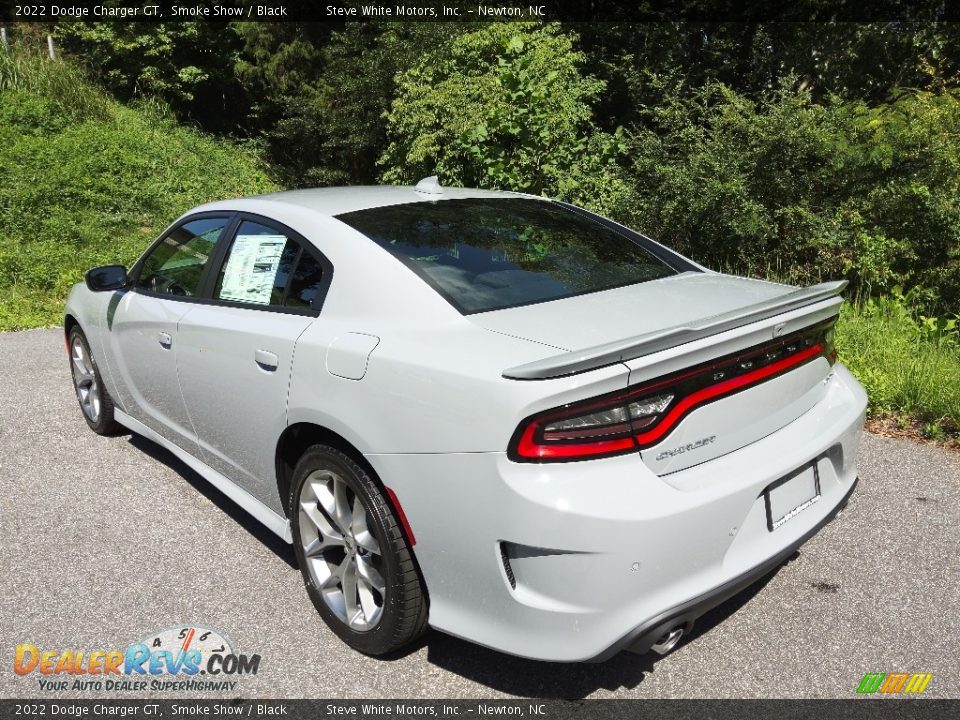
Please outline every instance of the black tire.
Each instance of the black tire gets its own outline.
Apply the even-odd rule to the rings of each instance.
[[[95,358],[91,352],[88,341],[79,326],[74,326],[70,331],[68,337],[68,358],[75,391],[82,415],[90,428],[97,434],[106,436],[115,435],[122,432],[123,428],[114,420],[114,403],[103,383]],[[85,406],[81,391],[81,382],[74,355],[74,344],[79,344],[89,361],[89,366],[92,371],[93,383],[88,386],[88,392],[96,395],[98,411],[94,417]]]
[[[308,594],[327,625],[347,644],[364,654],[377,656],[393,652],[411,643],[423,634],[427,627],[428,603],[426,589],[401,525],[380,483],[364,468],[343,452],[325,445],[314,445],[303,454],[295,467],[289,503],[294,549]],[[385,592],[379,597],[381,610],[377,621],[371,627],[358,631],[335,613],[324,596],[308,564],[301,527],[300,498],[307,479],[319,472],[330,472],[339,478],[352,494],[352,501],[360,500],[366,513],[366,527],[379,545],[378,568],[384,582]],[[307,519],[307,534],[317,532]],[[355,544],[355,553],[366,552]],[[340,549],[332,548],[326,553],[335,553]]]

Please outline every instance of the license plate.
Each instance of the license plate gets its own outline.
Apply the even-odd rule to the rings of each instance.
[[[814,462],[771,484],[764,492],[768,530],[772,532],[809,507],[820,500],[820,488],[818,464]]]

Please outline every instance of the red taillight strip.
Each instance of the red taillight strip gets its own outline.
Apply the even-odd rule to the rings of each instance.
[[[558,459],[589,455],[609,455],[621,452],[636,450],[636,445],[634,439],[630,437],[584,443],[544,445],[535,442],[534,437],[541,424],[537,420],[527,425],[517,444],[517,453],[520,457],[530,459]]]
[[[656,443],[678,424],[683,417],[697,407],[751,385],[756,384],[769,377],[793,368],[822,353],[824,349],[822,345],[818,343],[804,350],[775,362],[752,371],[701,389],[685,397],[674,406],[655,427],[634,437],[640,448],[648,447]]]
[[[679,422],[697,407],[757,384],[775,375],[781,374],[825,353],[824,343],[816,343],[808,348],[752,371],[699,389],[681,398],[650,430],[625,437],[595,440],[591,442],[550,444],[537,442],[537,435],[545,424],[560,417],[572,416],[571,408],[567,407],[561,412],[553,412],[528,420],[510,455],[513,459],[521,461],[580,459],[603,457],[632,452],[654,445],[674,429]],[[633,398],[647,396],[653,391],[711,371],[723,363],[717,363],[711,366],[695,370],[635,389],[630,389],[616,397],[598,399],[576,407],[576,412],[585,412],[600,407],[608,407],[627,402]]]

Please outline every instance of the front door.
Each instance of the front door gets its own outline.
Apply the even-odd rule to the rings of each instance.
[[[195,220],[179,225],[153,247],[134,270],[132,288],[122,296],[108,321],[109,341],[116,370],[118,389],[128,413],[164,437],[193,454],[197,452],[196,435],[186,409],[177,375],[178,322],[195,305],[190,301],[201,295],[201,279],[221,233],[229,221],[228,216]]]

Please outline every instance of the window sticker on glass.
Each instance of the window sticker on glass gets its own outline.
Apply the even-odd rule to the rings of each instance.
[[[236,235],[225,269],[219,298],[227,300],[266,305],[270,303],[271,296],[282,253],[288,239],[283,235]]]

